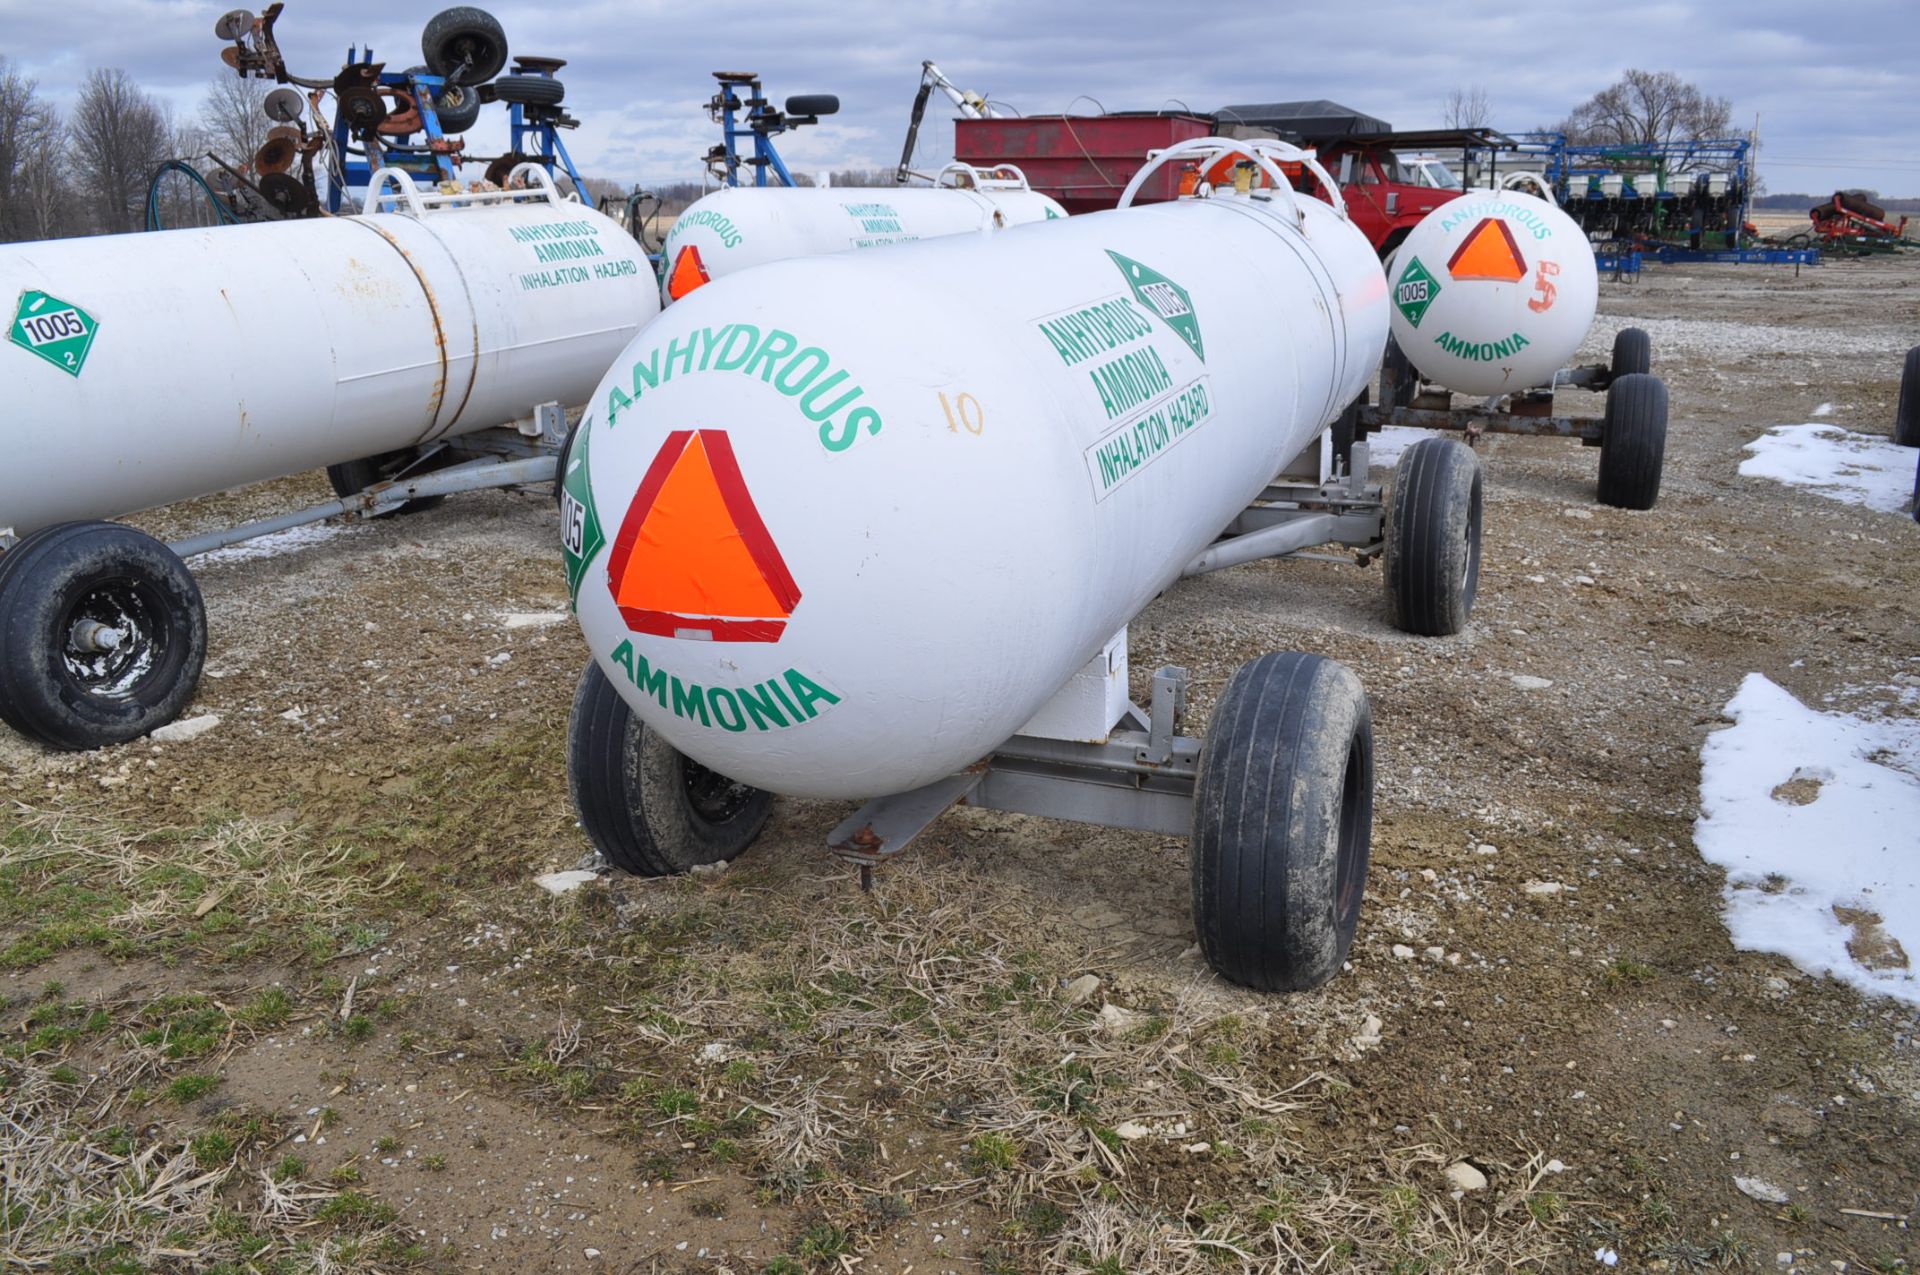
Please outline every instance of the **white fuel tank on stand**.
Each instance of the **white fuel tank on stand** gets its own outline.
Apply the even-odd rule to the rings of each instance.
[[[663,297],[670,303],[710,281],[749,267],[792,258],[887,246],[1067,217],[1065,210],[1049,196],[1031,190],[1020,171],[1008,165],[985,173],[965,165],[951,165],[938,176],[942,183],[931,187],[823,188],[727,187],[702,197],[677,218],[664,243]]]
[[[536,166],[537,189],[490,197],[386,195],[380,180],[368,202],[401,210],[280,223],[0,245],[0,303],[13,306],[1,352],[8,387],[6,457],[0,468],[0,527],[22,534],[54,521],[115,516],[165,503],[508,423],[547,401],[582,401],[611,360],[660,309],[652,271],[638,244],[609,219],[559,195]]]
[[[675,303],[621,355],[588,403],[568,479],[568,553],[578,618],[597,663],[646,726],[703,767],[774,793],[840,798],[904,792],[970,765],[1023,726],[1359,395],[1380,362],[1388,331],[1387,283],[1368,240],[1332,207],[1284,189],[1132,207],[1004,231],[768,264]]]

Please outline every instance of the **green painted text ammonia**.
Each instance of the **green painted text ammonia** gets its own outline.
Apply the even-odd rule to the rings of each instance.
[[[784,729],[809,721],[839,702],[840,697],[793,668],[778,677],[745,687],[700,686],[655,667],[625,639],[609,655],[636,688],[680,719],[735,733]]]

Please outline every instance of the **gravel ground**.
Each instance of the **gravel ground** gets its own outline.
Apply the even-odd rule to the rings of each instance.
[[[1914,1010],[1731,948],[1718,915],[1724,878],[1693,850],[1701,745],[1746,673],[1759,671],[1807,703],[1911,716],[1920,679],[1920,525],[1737,473],[1743,446],[1770,425],[1820,419],[1872,434],[1889,430],[1902,352],[1920,340],[1920,258],[1789,268],[1648,268],[1637,285],[1608,284],[1584,357],[1602,360],[1619,326],[1645,327],[1674,402],[1664,485],[1657,509],[1631,514],[1594,503],[1595,451],[1551,439],[1488,438],[1485,559],[1474,623],[1455,639],[1412,639],[1388,627],[1377,569],[1322,562],[1259,563],[1178,585],[1131,632],[1135,699],[1164,662],[1193,671],[1195,731],[1233,668],[1266,649],[1320,650],[1350,663],[1371,695],[1379,749],[1374,871],[1349,970],[1319,993],[1272,1000],[1217,984],[1194,958],[1183,841],[972,811],[954,812],[881,879],[875,907],[935,917],[941,892],[963,891],[982,917],[1030,934],[1047,986],[1093,972],[1109,1005],[1159,1021],[1245,1024],[1235,1063],[1262,1094],[1310,1083],[1284,1163],[1325,1168],[1316,1200],[1419,1200],[1417,1224],[1362,1240],[1362,1211],[1319,1232],[1336,1270],[1597,1269],[1612,1252],[1625,1268],[1907,1269],[1920,1175],[1920,1071]],[[1122,1151],[1132,1175],[1055,1176],[1028,1125],[1020,1187],[993,1188],[971,1124],[940,1094],[877,1081],[839,1109],[879,1155],[793,1185],[771,1153],[727,1159],[652,1089],[656,1124],[624,1132],[612,1112],[621,1077],[718,1074],[676,1059],[715,1039],[744,1040],[772,1076],[771,1048],[705,1000],[632,992],[592,953],[639,924],[674,966],[721,967],[797,944],[829,962],[823,926],[862,906],[822,844],[847,806],[789,801],[728,880],[669,893],[616,879],[554,903],[530,883],[584,852],[567,805],[560,739],[584,648],[569,621],[546,492],[460,497],[440,509],[202,565],[212,653],[194,713],[222,720],[194,741],[56,757],[0,731],[0,779],[20,824],[82,814],[123,829],[202,828],[225,818],[283,830],[300,845],[348,844],[424,885],[365,903],[371,936],[352,956],[301,957],[185,939],[157,955],[86,938],[23,949],[57,904],[0,872],[12,994],[130,1003],[198,989],[221,1000],[283,982],[309,1014],[278,1031],[232,1037],[219,1065],[225,1099],[307,1133],[322,1106],[338,1110],[333,1149],[391,1129],[404,1148],[362,1160],[367,1191],[398,1206],[444,1268],[759,1270],[782,1250],[821,1270],[838,1261],[816,1227],[837,1226],[873,1269],[1187,1269],[1214,1198],[1245,1245],[1274,1219],[1241,1210],[1277,1192],[1275,1170],[1182,1151],[1189,1139],[1226,1141],[1222,1098],[1135,1088],[1101,1108],[1185,1113]],[[140,517],[163,535],[255,516],[325,493],[306,476]],[[887,1040],[818,1036],[779,1073],[800,1087],[899,1070]],[[338,1037],[358,985],[397,1004],[363,1045]],[[183,1138],[209,1110],[129,1107],[117,1119]],[[605,1070],[578,1095],[556,1091],[578,1049]],[[100,1041],[70,1057],[117,1076],[119,1048]],[[645,1029],[648,1004],[669,1005],[694,1035]],[[713,900],[766,917],[768,931],[742,936]],[[659,938],[674,915],[705,916],[712,929]],[[1466,1163],[1492,1184],[1464,1191],[1442,1171]],[[1568,391],[1559,410],[1599,414],[1598,398]],[[1736,1179],[1778,1184],[1785,1202],[1760,1200]],[[1042,1198],[1065,1211],[1050,1231],[1031,1218]],[[436,1154],[440,1176],[404,1178],[411,1161]],[[986,1076],[995,1040],[964,1056]],[[883,1197],[907,1211],[876,1222]]]

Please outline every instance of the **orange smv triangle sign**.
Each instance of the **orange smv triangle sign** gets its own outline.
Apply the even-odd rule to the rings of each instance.
[[[1489,217],[1481,219],[1449,260],[1448,269],[1454,279],[1517,282],[1526,277],[1527,267],[1510,229],[1503,220]]]
[[[623,619],[633,632],[701,640],[778,642],[801,594],[750,496],[725,431],[681,431],[669,434],[641,482],[615,540],[608,564],[608,585]]]
[[[695,245],[685,245],[678,254],[668,280],[668,296],[677,301],[711,280]]]

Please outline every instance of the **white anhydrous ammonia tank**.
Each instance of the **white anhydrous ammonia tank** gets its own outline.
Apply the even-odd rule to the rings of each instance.
[[[669,303],[707,282],[748,267],[791,258],[894,245],[925,239],[1067,217],[1063,208],[1049,196],[1023,188],[988,182],[977,189],[942,187],[830,188],[728,187],[702,197],[677,219],[664,242],[663,296]]]
[[[0,305],[13,306],[0,356],[7,388],[5,458],[0,463],[0,527],[23,533],[54,521],[112,516],[278,476],[395,450],[526,417],[540,402],[582,402],[614,357],[660,308],[653,274],[638,245],[613,222],[582,205],[529,199],[519,203],[0,245]]]
[[[578,619],[597,661],[646,724],[695,761],[745,783],[796,796],[863,797],[907,790],[972,764],[1014,733],[1358,394],[1378,365],[1388,332],[1386,279],[1365,237],[1324,203],[1230,196],[1120,209],[1006,231],[776,263],[705,288],[669,309],[622,354],[590,401],[565,483],[566,541]]]
[[[1424,377],[1454,391],[1475,395],[1499,395],[1548,385],[1575,352],[1591,326],[1597,303],[1597,269],[1585,232],[1551,202],[1516,191],[1471,191],[1441,206],[1416,225],[1394,255],[1392,331],[1398,345]]]

